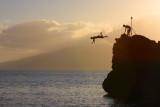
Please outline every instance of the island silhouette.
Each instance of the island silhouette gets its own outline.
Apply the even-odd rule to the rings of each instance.
[[[160,101],[160,42],[157,43],[153,40],[151,40],[144,36],[140,35],[136,35],[130,36],[126,34],[122,34],[120,38],[115,38],[116,42],[113,47],[112,69],[112,70],[107,76],[104,81],[102,85],[104,90],[108,93],[107,96],[108,96],[115,99],[119,102],[124,103],[131,103],[136,104],[141,106],[139,107],[155,107],[155,106],[160,104],[159,99]]]

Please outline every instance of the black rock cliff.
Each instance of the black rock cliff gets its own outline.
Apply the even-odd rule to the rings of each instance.
[[[122,34],[121,37],[116,39],[116,42],[113,47],[112,70],[104,81],[102,85],[104,90],[109,94],[107,95],[119,101],[127,103],[132,102],[146,102],[155,103],[159,102],[160,98],[160,44],[145,37],[140,35],[128,36],[126,34]]]

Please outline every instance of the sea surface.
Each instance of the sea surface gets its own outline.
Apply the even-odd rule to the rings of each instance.
[[[0,107],[110,107],[114,105],[114,103],[113,99],[105,97],[102,97],[107,94],[103,91],[102,84],[103,80],[107,77],[108,71],[0,71]]]

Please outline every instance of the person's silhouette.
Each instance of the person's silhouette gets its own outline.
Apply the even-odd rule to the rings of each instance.
[[[90,38],[94,40],[93,41],[91,44],[95,44],[95,38],[93,37]]]
[[[102,33],[101,31],[100,36],[104,37],[103,36]]]
[[[128,25],[123,25],[124,28],[125,26],[125,31],[124,34],[127,30],[127,35],[130,36],[131,30],[132,28]]]
[[[95,39],[99,38],[103,38],[102,39],[106,37],[109,37],[107,36],[103,36],[101,31],[100,35],[91,37],[89,38],[94,40],[93,41],[91,44],[93,44],[94,43],[95,45]]]

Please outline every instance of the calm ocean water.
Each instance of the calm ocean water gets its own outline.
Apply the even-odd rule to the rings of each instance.
[[[110,107],[114,104],[112,99],[103,97],[106,93],[104,91],[102,87],[102,83],[108,72],[106,71],[0,71],[0,107],[71,107],[82,107],[86,106],[91,107]]]

